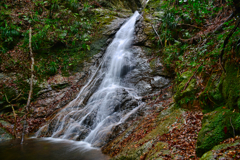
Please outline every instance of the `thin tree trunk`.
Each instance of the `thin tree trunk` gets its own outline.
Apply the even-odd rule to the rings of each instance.
[[[32,41],[31,43],[32,35],[32,29],[30,26],[29,33],[29,46],[31,61],[31,73],[30,86],[30,90],[29,92],[27,104],[25,108],[26,116],[24,118],[24,123],[23,127],[22,136],[21,144],[25,143],[24,142],[25,136],[25,131],[27,127],[27,115],[29,111],[30,101],[32,96],[33,84],[33,80],[34,64],[34,59],[32,51]]]

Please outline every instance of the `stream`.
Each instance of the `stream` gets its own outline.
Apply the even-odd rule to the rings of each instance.
[[[83,142],[74,141],[66,140],[51,138],[42,138],[38,139],[34,138],[32,139],[26,139],[25,143],[22,145],[20,144],[20,140],[15,140],[3,142],[0,143],[0,159],[3,160],[104,160],[108,159],[107,156],[106,156],[102,154],[100,149],[91,147],[90,144]]]

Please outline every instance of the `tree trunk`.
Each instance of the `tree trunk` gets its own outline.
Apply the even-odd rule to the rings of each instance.
[[[34,59],[32,51],[32,41],[31,43],[32,35],[32,29],[30,26],[29,33],[29,46],[31,61],[32,62],[31,65],[31,72],[30,87],[28,98],[27,104],[25,108],[25,112],[26,112],[24,119],[24,123],[23,127],[22,136],[21,144],[25,143],[24,142],[25,136],[25,131],[27,127],[27,117],[29,110],[30,103],[32,95],[33,87],[33,80],[34,64]]]

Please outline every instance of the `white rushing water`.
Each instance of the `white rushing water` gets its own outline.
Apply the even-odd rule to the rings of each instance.
[[[122,79],[122,75],[130,70],[133,62],[133,56],[130,50],[131,43],[132,43],[136,20],[140,14],[136,11],[133,16],[124,24],[116,34],[112,42],[107,49],[102,62],[96,72],[89,81],[82,89],[76,99],[72,101],[69,105],[56,115],[50,123],[39,130],[37,134],[42,134],[47,128],[53,138],[57,138],[78,140],[82,140],[91,144],[96,144],[106,136],[111,131],[112,127],[123,122],[134,112],[139,108],[139,106],[132,109],[127,113],[121,110],[121,96],[125,94],[133,99],[139,100],[139,98],[133,88],[125,87],[126,86]],[[102,82],[97,86],[97,90],[87,99],[86,105],[84,105],[85,97],[84,93],[91,92],[92,88],[96,85],[98,81]],[[52,127],[50,132],[50,128]]]

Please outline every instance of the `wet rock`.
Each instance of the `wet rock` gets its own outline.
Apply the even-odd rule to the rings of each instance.
[[[155,33],[151,24],[151,23],[148,22],[144,20],[144,18],[140,16],[139,19],[140,20],[136,23],[136,27],[134,35],[135,35],[133,42],[133,45],[149,47],[154,47],[154,41],[152,39],[155,35]]]
[[[138,90],[140,95],[143,95],[149,93],[152,89],[151,85],[147,82],[143,80],[139,81],[135,86]]]
[[[170,80],[160,76],[156,76],[152,78],[154,79],[151,80],[151,84],[155,87],[160,88],[166,87],[170,82]]]
[[[76,140],[79,141],[85,139],[90,132],[91,130],[90,129],[83,126],[81,126],[80,129],[77,130],[79,136],[78,137]]]
[[[44,107],[39,107],[35,109],[34,110],[34,117],[37,118],[45,117],[46,115],[46,108]]]
[[[0,128],[0,142],[10,140],[14,138],[13,135],[12,135],[5,129],[1,127]],[[13,126],[9,123],[5,121],[1,120],[0,121],[1,125],[6,126],[4,127],[12,128]]]
[[[124,23],[126,20],[125,18],[118,18],[114,20],[113,20],[110,25],[107,26],[107,28],[103,33],[104,35],[109,36],[110,36],[116,33]]]
[[[98,110],[95,110],[93,111],[84,119],[83,124],[86,126],[90,127],[91,129],[91,127],[94,123],[96,119],[97,111]]]

